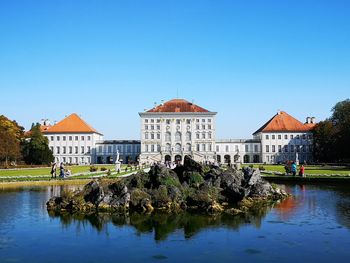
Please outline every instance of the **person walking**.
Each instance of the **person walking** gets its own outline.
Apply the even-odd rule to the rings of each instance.
[[[63,164],[61,161],[60,166],[60,172],[59,176],[60,178],[64,178],[65,176],[65,169]]]
[[[306,166],[302,165],[301,166],[299,169],[299,176],[304,177],[305,177],[305,167]]]
[[[56,162],[54,162],[51,167],[51,179],[55,178],[56,180],[56,170],[57,166]]]
[[[297,166],[295,162],[293,162],[291,166],[291,171],[293,176],[296,176],[297,168]]]

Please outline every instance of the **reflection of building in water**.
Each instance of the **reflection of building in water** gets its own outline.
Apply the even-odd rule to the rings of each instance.
[[[57,196],[61,196],[61,193],[65,191],[73,191],[71,192],[78,190],[78,189],[82,189],[83,186],[79,185],[50,185],[52,186],[48,186],[46,192],[46,199],[48,200],[52,197]]]

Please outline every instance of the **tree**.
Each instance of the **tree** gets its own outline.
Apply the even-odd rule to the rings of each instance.
[[[318,162],[334,162],[337,158],[336,154],[337,152],[335,148],[335,131],[333,123],[329,120],[325,120],[318,123],[313,130],[313,146],[314,160]]]
[[[314,144],[314,159],[320,162],[350,162],[350,147],[349,149],[350,141],[350,100],[348,99],[337,103],[332,109],[332,115],[328,120],[322,121],[317,124],[313,130]]]
[[[6,167],[9,161],[16,161],[21,158],[20,144],[24,134],[24,128],[18,125],[16,121],[12,121],[3,115],[0,115],[0,161],[5,162]]]
[[[339,160],[346,162],[350,162],[350,150],[349,145],[350,147],[350,100],[348,99],[337,103],[332,109],[333,113],[331,119],[333,123],[334,127],[336,131],[336,147],[338,154]]]
[[[24,161],[28,164],[50,164],[54,159],[52,152],[49,148],[48,144],[48,140],[42,133],[40,129],[40,124],[38,123],[33,125],[30,131],[28,132],[27,137],[23,143],[22,153]]]

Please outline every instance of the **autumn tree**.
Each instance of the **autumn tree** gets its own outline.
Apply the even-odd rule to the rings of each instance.
[[[5,163],[7,167],[10,161],[16,161],[21,158],[21,149],[20,145],[23,138],[24,132],[24,128],[18,125],[17,121],[12,121],[3,115],[0,115],[0,161]]]

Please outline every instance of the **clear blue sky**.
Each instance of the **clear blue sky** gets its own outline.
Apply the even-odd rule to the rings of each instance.
[[[85,120],[105,135],[105,139],[139,139],[139,112],[152,107],[153,103],[174,98],[179,92],[179,97],[191,100],[203,107],[217,112],[217,138],[250,138],[252,133],[280,109],[288,112],[302,121],[308,114],[323,120],[330,115],[330,110],[336,102],[350,97],[350,0],[254,1],[187,0],[101,1],[70,1],[56,0],[30,1],[0,0],[0,113],[14,119],[27,128],[33,123],[43,118],[58,120],[73,112],[80,114]]]

